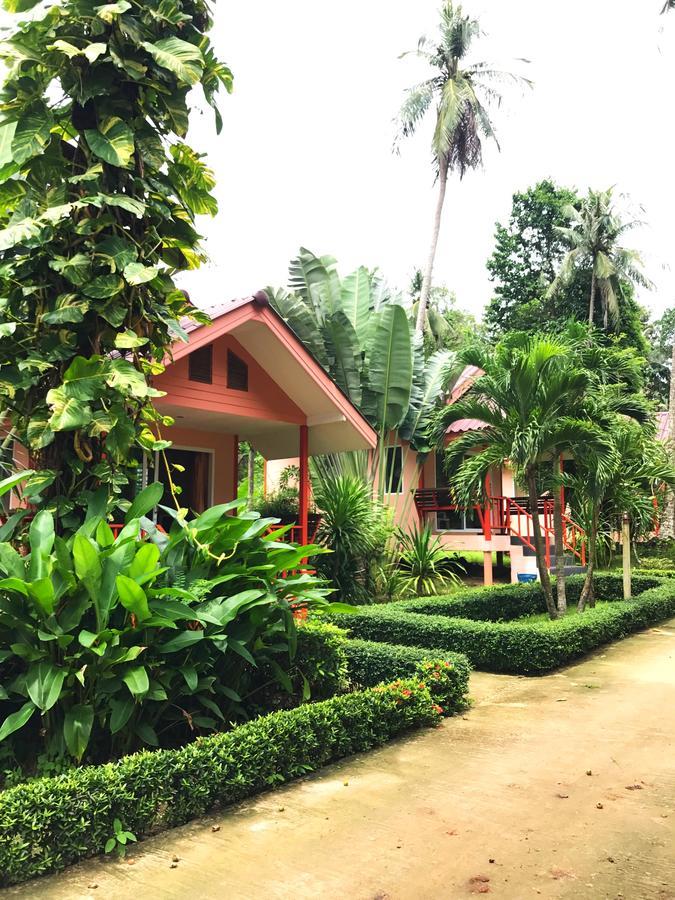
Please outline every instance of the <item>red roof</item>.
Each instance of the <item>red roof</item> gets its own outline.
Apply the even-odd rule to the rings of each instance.
[[[448,400],[448,405],[452,405],[460,399],[484,372],[476,366],[466,366],[458,378],[455,384]],[[446,434],[458,434],[475,430],[480,430],[488,427],[486,423],[478,419],[459,419],[451,424],[446,430]]]

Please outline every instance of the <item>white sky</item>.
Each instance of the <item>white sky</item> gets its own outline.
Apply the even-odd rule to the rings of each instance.
[[[393,284],[406,288],[412,272],[426,257],[434,200],[427,129],[406,145],[398,158],[391,153],[395,116],[407,87],[419,78],[419,62],[398,55],[414,47],[420,34],[432,32],[440,0],[343,0],[335,6],[313,0],[219,0],[213,37],[218,53],[235,71],[235,93],[222,97],[223,133],[216,138],[210,113],[194,114],[189,143],[207,153],[218,178],[219,217],[202,222],[212,263],[182,280],[196,303],[207,305],[254,291],[268,283],[285,285],[288,262],[300,245],[337,257],[343,274],[360,264],[379,267]],[[673,177],[673,104],[675,94],[675,14],[659,17],[660,0],[465,0],[465,9],[478,16],[487,35],[475,45],[475,56],[524,73],[535,82],[533,90],[509,90],[505,106],[494,113],[503,152],[486,149],[484,170],[450,181],[434,279],[456,291],[460,305],[479,315],[492,293],[484,265],[493,247],[494,221],[508,218],[512,193],[547,177],[582,190],[612,186],[629,197],[635,215],[648,223],[626,241],[643,252],[647,273],[658,288],[639,299],[657,313],[675,302],[675,272],[671,266],[675,188]],[[528,67],[515,63],[516,56],[532,60]]]

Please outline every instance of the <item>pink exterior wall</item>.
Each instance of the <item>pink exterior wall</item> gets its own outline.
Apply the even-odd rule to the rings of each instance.
[[[235,498],[236,492],[234,470],[234,435],[208,432],[175,425],[162,431],[162,437],[173,442],[174,446],[183,449],[213,451],[213,458],[211,470],[211,480],[212,502],[216,504],[226,502]]]
[[[306,420],[303,413],[238,342],[232,335],[225,335],[213,341],[213,379],[211,384],[189,380],[189,355],[185,355],[168,366],[165,372],[154,380],[154,385],[158,390],[167,391],[167,397],[155,401],[159,409],[163,403],[215,412],[275,421],[303,424]],[[248,391],[234,390],[227,387],[227,354],[228,348],[248,364]]]

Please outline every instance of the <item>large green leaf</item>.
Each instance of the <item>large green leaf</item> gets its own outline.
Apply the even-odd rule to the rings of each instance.
[[[201,641],[204,637],[204,633],[201,629],[194,631],[183,631],[165,643],[158,646],[158,650],[164,654],[168,654],[180,651],[192,646]]]
[[[94,708],[90,705],[79,704],[70,708],[66,713],[64,720],[63,733],[68,750],[75,759],[80,762],[88,745],[94,720]]]
[[[131,668],[124,674],[123,679],[129,690],[134,697],[140,696],[148,692],[149,688],[149,680],[147,672],[144,666],[137,666]]]
[[[134,499],[125,516],[125,524],[146,515],[156,507],[162,498],[164,491],[164,485],[159,482],[153,482],[140,492]]]
[[[123,698],[111,700],[110,730],[113,735],[118,732],[126,725],[134,710],[134,701],[129,697],[126,696]]]
[[[122,278],[115,274],[97,276],[89,283],[82,288],[85,295],[94,299],[109,299],[121,293],[124,289],[124,282]]]
[[[36,709],[36,705],[31,701],[27,701],[20,709],[11,714],[5,719],[0,727],[0,742],[4,740],[11,734],[20,729],[29,721]]]
[[[43,713],[52,708],[58,700],[62,689],[67,670],[56,666],[47,660],[31,664],[26,676],[26,689],[31,700]]]
[[[49,110],[43,104],[37,103],[29,107],[19,120],[17,124],[12,143],[12,154],[15,163],[22,164],[33,157],[43,152],[50,140],[53,117]]]
[[[384,307],[377,317],[372,339],[369,360],[367,390],[364,394],[364,413],[379,430],[395,428],[401,423],[408,409],[412,382],[412,350],[409,320],[405,309],[396,303]]]
[[[331,359],[330,372],[336,383],[356,407],[360,407],[362,399],[361,390],[361,351],[357,334],[352,324],[344,312],[339,310],[326,319],[322,329],[325,339],[325,345]]]
[[[158,65],[169,70],[175,74],[180,82],[187,85],[193,85],[200,81],[203,72],[204,60],[200,49],[192,44],[175,37],[170,37],[154,43],[144,42],[143,46],[152,56]]]
[[[72,551],[75,573],[84,585],[93,603],[97,605],[100,598],[102,571],[101,557],[98,549],[90,539],[84,535],[79,533],[74,536]]]
[[[146,283],[157,277],[158,273],[158,268],[151,266],[145,266],[141,263],[137,262],[130,262],[124,269],[124,277],[127,282],[132,285],[138,285]]]
[[[92,418],[91,408],[84,402],[77,399],[68,397],[65,390],[60,387],[49,391],[47,395],[47,403],[52,407],[52,414],[48,423],[51,431],[70,431],[79,429],[88,424]]]
[[[414,448],[420,451],[428,452],[431,448],[429,431],[436,409],[442,404],[449,379],[456,373],[454,355],[450,351],[442,350],[436,352],[427,361],[425,359],[421,340],[418,340],[414,349],[414,358],[415,366],[410,403],[407,414],[399,432],[402,438],[411,442]]]
[[[1,480],[0,481],[0,496],[4,495],[15,488],[18,485],[27,480],[34,474],[33,470],[25,470],[13,474]]]
[[[328,370],[330,365],[330,361],[325,346],[323,338],[313,311],[304,300],[295,294],[291,294],[284,289],[276,289],[268,287],[265,291],[273,307],[286,322],[306,347],[311,351],[322,366]]]
[[[116,584],[120,600],[123,606],[137,618],[141,622],[146,619],[151,615],[146,594],[142,587],[136,583],[133,579],[123,575],[116,576]]]
[[[29,534],[31,549],[31,558],[29,567],[30,579],[34,580],[42,578],[48,573],[48,559],[53,549],[55,536],[54,519],[52,513],[47,510],[42,510],[37,513],[30,526]]]
[[[370,288],[370,277],[367,269],[362,266],[343,280],[341,287],[341,295],[342,309],[352,325],[357,335],[361,348],[365,345],[371,305]]]
[[[129,127],[122,119],[112,116],[102,122],[97,130],[91,129],[85,130],[84,135],[93,153],[102,160],[116,167],[127,168],[132,160],[135,148],[133,133]]]

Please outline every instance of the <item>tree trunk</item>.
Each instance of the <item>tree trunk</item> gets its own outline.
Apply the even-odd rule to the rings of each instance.
[[[546,557],[544,543],[542,537],[538,509],[538,495],[535,472],[531,471],[527,475],[530,513],[532,518],[532,528],[537,566],[548,612],[552,620],[558,618],[557,608],[553,600],[550,576],[546,562]]]
[[[596,556],[597,536],[599,513],[599,506],[594,506],[592,513],[588,547],[588,563],[586,576],[578,602],[578,611],[583,612],[586,606],[595,607],[595,602],[594,585],[593,581]]]
[[[553,513],[554,525],[554,540],[556,563],[557,608],[560,615],[565,615],[567,608],[565,574],[564,543],[563,504],[561,493],[561,488],[554,485],[554,509]],[[561,473],[561,464],[560,459],[557,455],[554,460],[554,481],[559,480]]]
[[[671,356],[671,370],[668,415],[668,435],[670,447],[671,461],[675,465],[675,337],[674,335]],[[668,489],[664,520],[663,537],[675,537],[675,491]]]
[[[253,508],[255,488],[255,449],[249,444],[247,477],[247,505],[249,509]]]
[[[439,190],[435,212],[431,243],[427,262],[423,277],[417,316],[416,329],[420,334],[424,332],[434,264],[440,230],[442,214],[446,191],[448,171],[448,164],[447,157],[443,156],[439,161],[439,174],[438,178]]]
[[[594,321],[594,309],[595,305],[596,283],[596,278],[594,269],[592,270],[591,285],[590,293],[589,312],[589,325],[593,327]]]

